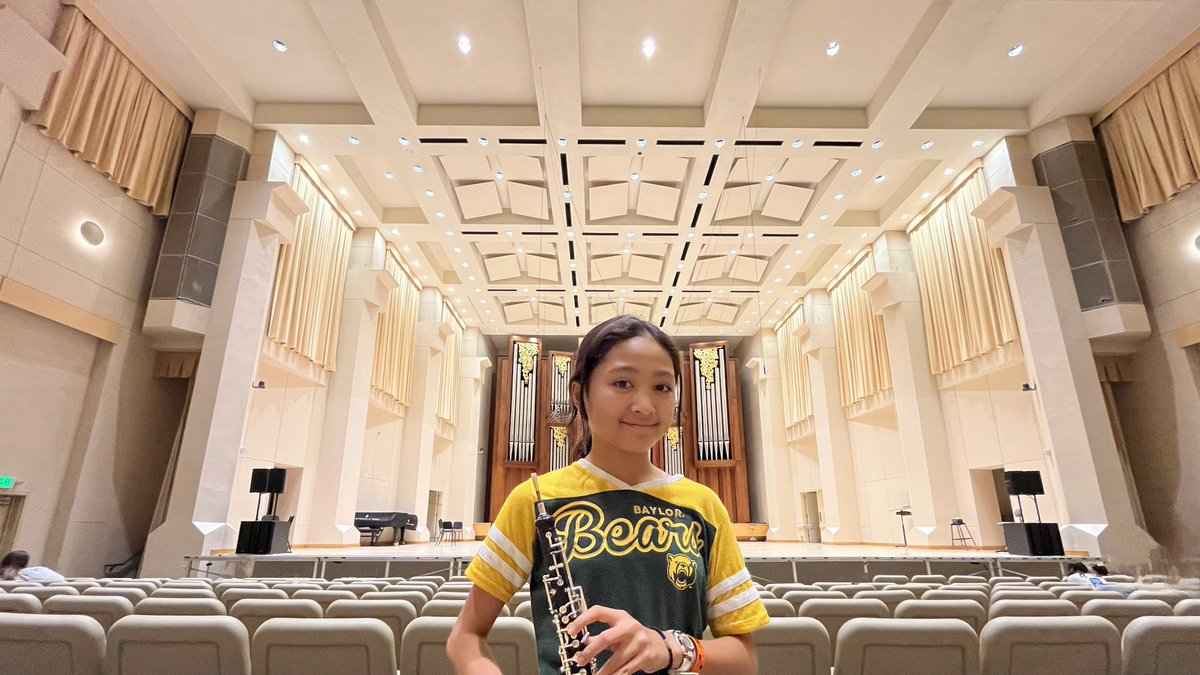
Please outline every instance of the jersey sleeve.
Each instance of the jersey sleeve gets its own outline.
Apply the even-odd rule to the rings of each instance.
[[[727,511],[723,504],[717,501],[715,520],[716,532],[712,551],[710,555],[709,585],[707,592],[707,612],[710,630],[715,637],[748,634],[769,624],[769,617],[754,585],[738,546]]]
[[[466,571],[466,575],[475,585],[503,602],[507,602],[529,580],[532,567],[532,548],[535,542],[534,511],[534,499],[531,483],[526,481],[515,488],[506,499],[485,541],[480,545],[474,558]]]

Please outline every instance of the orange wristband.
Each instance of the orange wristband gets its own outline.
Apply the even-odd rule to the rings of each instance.
[[[696,673],[701,673],[706,662],[704,648],[701,640],[695,640],[696,650],[696,662],[692,669]]]

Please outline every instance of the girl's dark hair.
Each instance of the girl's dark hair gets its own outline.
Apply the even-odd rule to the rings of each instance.
[[[10,580],[15,578],[18,572],[28,566],[30,559],[29,554],[23,550],[14,550],[7,554],[0,562],[0,578]]]
[[[578,406],[572,395],[572,413],[568,425],[578,416],[582,421],[582,435],[572,447],[571,460],[577,460],[590,454],[592,441],[584,395],[588,388],[593,373],[604,358],[614,347],[622,342],[642,335],[649,336],[667,352],[671,360],[677,388],[681,379],[681,372],[675,344],[658,326],[630,315],[620,315],[607,320],[590,330],[582,341],[574,358],[574,370],[570,382],[579,385]]]
[[[1088,573],[1088,568],[1084,563],[1078,562],[1072,562],[1067,566],[1067,570],[1069,574],[1077,573],[1084,574]]]
[[[1109,576],[1111,573],[1105,565],[1101,564],[1093,564],[1091,567],[1092,572],[1100,576]]]

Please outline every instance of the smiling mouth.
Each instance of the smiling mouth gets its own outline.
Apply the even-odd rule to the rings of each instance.
[[[644,428],[653,428],[659,426],[656,424],[641,424],[626,422],[622,422],[622,424],[635,427]]]

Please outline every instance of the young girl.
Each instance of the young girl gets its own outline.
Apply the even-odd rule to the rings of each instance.
[[[575,412],[582,421],[583,437],[574,449],[575,463],[539,478],[542,498],[562,537],[574,583],[582,588],[589,607],[567,629],[573,636],[587,630],[592,636],[580,660],[598,659],[598,675],[678,672],[687,660],[696,672],[698,652],[703,652],[703,675],[743,675],[757,670],[751,633],[769,622],[733,535],[727,511],[713,490],[677,475],[670,476],[650,463],[649,450],[664,435],[675,414],[675,391],[682,378],[673,343],[657,326],[631,316],[617,316],[592,329],[580,344],[570,387]],[[503,606],[524,583],[529,582],[541,675],[558,675],[561,671],[558,642],[541,576],[547,571],[535,538],[534,492],[529,480],[509,494],[488,537],[466,572],[475,584],[448,642],[448,654],[459,675],[499,675],[484,641]],[[706,626],[716,638],[701,641]]]

